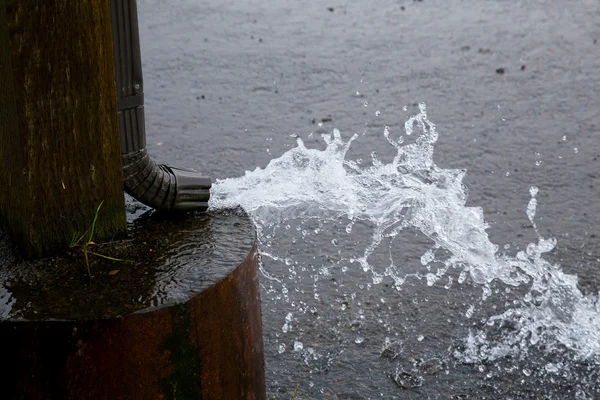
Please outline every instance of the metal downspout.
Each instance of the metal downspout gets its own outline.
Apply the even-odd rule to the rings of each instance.
[[[211,178],[192,170],[156,164],[149,156],[146,149],[146,143],[142,70],[136,0],[111,0],[111,11],[114,57],[118,107],[118,119],[121,143],[124,183],[125,191],[139,201],[157,210],[172,211],[205,211],[208,207],[211,183]]]

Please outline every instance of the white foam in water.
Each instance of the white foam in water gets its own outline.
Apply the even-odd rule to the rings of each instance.
[[[546,352],[558,348],[570,349],[576,359],[600,364],[600,302],[597,296],[584,296],[577,287],[577,277],[563,272],[560,266],[546,261],[543,256],[555,247],[555,239],[541,237],[535,223],[537,187],[530,189],[531,199],[525,211],[538,235],[538,243],[531,243],[514,257],[497,253],[499,247],[490,241],[486,232],[487,227],[481,207],[465,207],[467,195],[462,181],[466,171],[442,169],[435,165],[432,158],[437,135],[435,125],[428,120],[425,105],[419,104],[420,113],[408,119],[405,125],[405,135],[419,134],[411,144],[403,144],[402,137],[393,140],[387,126],[382,135],[398,152],[391,162],[383,163],[374,153],[371,166],[363,166],[344,158],[356,134],[345,143],[338,129],[323,137],[327,146],[325,150],[308,149],[299,137],[296,146],[264,167],[247,172],[243,177],[218,180],[213,186],[210,203],[212,209],[242,206],[256,222],[259,232],[292,219],[313,219],[348,220],[346,231],[350,232],[355,221],[366,221],[375,226],[370,243],[355,261],[370,275],[375,284],[389,278],[399,287],[408,275],[391,259],[390,265],[383,269],[371,265],[369,258],[385,238],[392,238],[407,228],[417,229],[435,243],[421,258],[421,264],[427,265],[435,261],[443,265],[426,276],[427,285],[434,285],[450,268],[458,268],[463,271],[457,279],[460,284],[468,275],[475,284],[481,285],[484,299],[491,295],[489,284],[496,280],[512,286],[530,285],[529,291],[516,307],[489,319],[487,326],[493,326],[509,320],[516,328],[491,341],[483,331],[472,333],[465,341],[465,349],[455,355],[469,363],[493,360],[509,355],[524,357],[529,347],[544,342]],[[474,309],[468,308],[465,318],[471,318]],[[448,254],[441,260],[435,260],[438,253]],[[259,240],[264,243],[267,239],[259,234]]]

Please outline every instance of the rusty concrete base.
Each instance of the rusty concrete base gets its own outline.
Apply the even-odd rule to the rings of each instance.
[[[45,320],[41,321],[10,319],[0,320],[0,353],[4,371],[0,376],[0,398],[5,399],[141,400],[164,399],[190,400],[195,399],[266,399],[257,252],[255,245],[239,265],[185,302],[145,309],[122,317],[84,320]]]

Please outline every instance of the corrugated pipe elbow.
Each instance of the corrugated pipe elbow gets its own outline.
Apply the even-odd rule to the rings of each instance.
[[[158,164],[151,159],[145,149],[133,153],[123,154],[122,158],[123,162],[124,188],[126,192],[139,201],[155,209],[163,211],[205,211],[208,207],[208,202],[210,195],[211,179],[191,170],[182,169]]]

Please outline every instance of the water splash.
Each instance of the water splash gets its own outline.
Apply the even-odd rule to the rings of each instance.
[[[471,333],[455,356],[467,362],[479,363],[509,356],[526,357],[528,348],[538,346],[547,352],[568,349],[576,359],[600,364],[600,302],[598,296],[584,296],[577,287],[577,277],[563,272],[560,266],[547,261],[543,256],[555,247],[556,239],[542,237],[535,223],[538,188],[532,186],[526,212],[539,238],[515,256],[498,254],[498,246],[490,241],[486,232],[487,226],[481,207],[466,207],[467,191],[463,183],[466,170],[440,169],[433,161],[434,145],[438,137],[435,125],[428,120],[425,105],[419,104],[419,113],[406,120],[404,135],[418,134],[411,144],[405,144],[403,137],[393,138],[387,126],[382,135],[397,150],[392,162],[385,163],[372,153],[372,165],[368,166],[346,159],[346,154],[357,134],[345,142],[338,130],[322,136],[327,146],[325,150],[308,149],[299,137],[296,146],[264,167],[247,172],[243,177],[218,180],[213,187],[210,207],[214,209],[242,206],[253,218],[258,228],[264,255],[277,259],[286,260],[266,250],[273,231],[292,219],[311,220],[347,221],[345,230],[349,235],[357,221],[367,222],[373,229],[369,242],[358,256],[347,261],[356,263],[378,284],[389,278],[399,289],[409,276],[423,277],[430,287],[455,268],[461,271],[457,279],[460,284],[468,277],[482,288],[482,301],[491,296],[490,283],[501,282],[506,285],[527,287],[526,294],[511,309],[488,319],[485,329]],[[422,256],[421,263],[429,270],[424,276],[404,270],[390,253],[389,264],[384,266],[370,261],[372,254],[381,246],[384,239],[392,239],[408,228],[419,231],[434,243]],[[494,335],[492,331],[509,321],[512,330],[503,330],[501,335]],[[475,309],[471,306],[466,311],[465,318],[471,318]],[[454,277],[448,275],[448,288]],[[438,266],[435,272],[430,269],[434,265]]]

